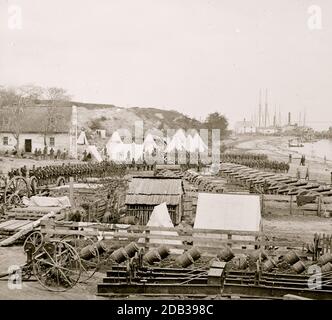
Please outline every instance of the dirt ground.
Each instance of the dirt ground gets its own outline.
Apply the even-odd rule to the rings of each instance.
[[[268,216],[263,216],[263,231],[268,233],[269,232],[292,233],[303,234],[303,239],[307,239],[308,235],[312,235],[312,236],[316,233],[325,233],[330,234],[332,230],[332,219],[328,218],[313,216],[293,216],[287,215],[281,216],[272,215]]]
[[[80,283],[70,290],[58,293],[45,290],[35,279],[27,281],[22,283],[22,288],[18,289],[10,289],[8,285],[8,277],[0,278],[0,300],[9,300],[13,299],[26,300],[75,300],[79,299],[88,300],[105,299],[95,295],[97,286],[97,283],[102,281],[103,273],[97,273],[85,284]],[[0,247],[0,274],[7,273],[10,266],[20,266],[24,265],[26,260],[25,255],[21,246],[15,246],[11,247]]]

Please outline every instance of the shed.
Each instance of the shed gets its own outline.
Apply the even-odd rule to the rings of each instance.
[[[141,225],[146,225],[155,206],[165,202],[173,224],[177,224],[180,223],[182,215],[182,205],[183,189],[182,180],[178,178],[147,177],[134,177],[129,184],[125,202],[129,215],[138,217]]]
[[[195,217],[194,229],[205,229],[242,231],[255,232],[261,231],[261,215],[260,196],[255,195],[233,194],[222,194],[200,193],[198,195],[196,218]],[[235,240],[255,240],[255,236],[238,235],[231,238]],[[204,233],[210,237],[227,238],[227,234],[222,237],[218,234],[214,234]]]

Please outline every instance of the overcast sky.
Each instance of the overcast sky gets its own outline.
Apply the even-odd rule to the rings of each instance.
[[[76,101],[116,104],[125,107],[153,107],[178,110],[192,116],[204,118],[209,112],[218,111],[226,115],[232,122],[245,118],[249,120],[258,107],[259,88],[269,88],[270,114],[274,112],[275,105],[282,110],[284,120],[288,111],[292,111],[293,118],[298,119],[300,111],[306,109],[308,120],[315,121],[332,122],[332,0],[324,0],[160,0],[24,0],[8,1],[0,0],[0,84],[13,85],[32,83],[43,86],[58,86],[66,88]],[[8,5],[19,4],[22,9],[22,29],[15,30],[8,28]],[[309,30],[308,23],[310,5],[319,5],[322,10],[322,30]]]

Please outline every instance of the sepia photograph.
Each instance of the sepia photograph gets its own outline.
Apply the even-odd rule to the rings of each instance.
[[[119,304],[112,312],[117,315],[135,315],[144,317],[182,315],[217,315],[217,303],[248,300],[332,300],[332,2],[328,0],[81,0],[0,0],[0,300],[101,300]],[[150,301],[165,302],[157,309],[149,305]],[[131,304],[140,299],[140,306]]]

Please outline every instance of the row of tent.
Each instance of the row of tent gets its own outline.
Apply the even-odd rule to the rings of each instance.
[[[114,132],[106,145],[106,150],[110,160],[119,161],[125,161],[129,159],[134,159],[136,160],[143,159],[145,154],[151,155],[154,152],[163,151],[167,153],[174,152],[200,152],[202,153],[208,150],[207,145],[196,131],[194,134],[186,134],[181,128],[170,138],[165,139],[152,135],[151,133],[147,134],[142,144],[132,143],[127,143],[123,142],[118,131]],[[84,131],[82,131],[78,137],[77,144],[82,145],[89,145]]]

